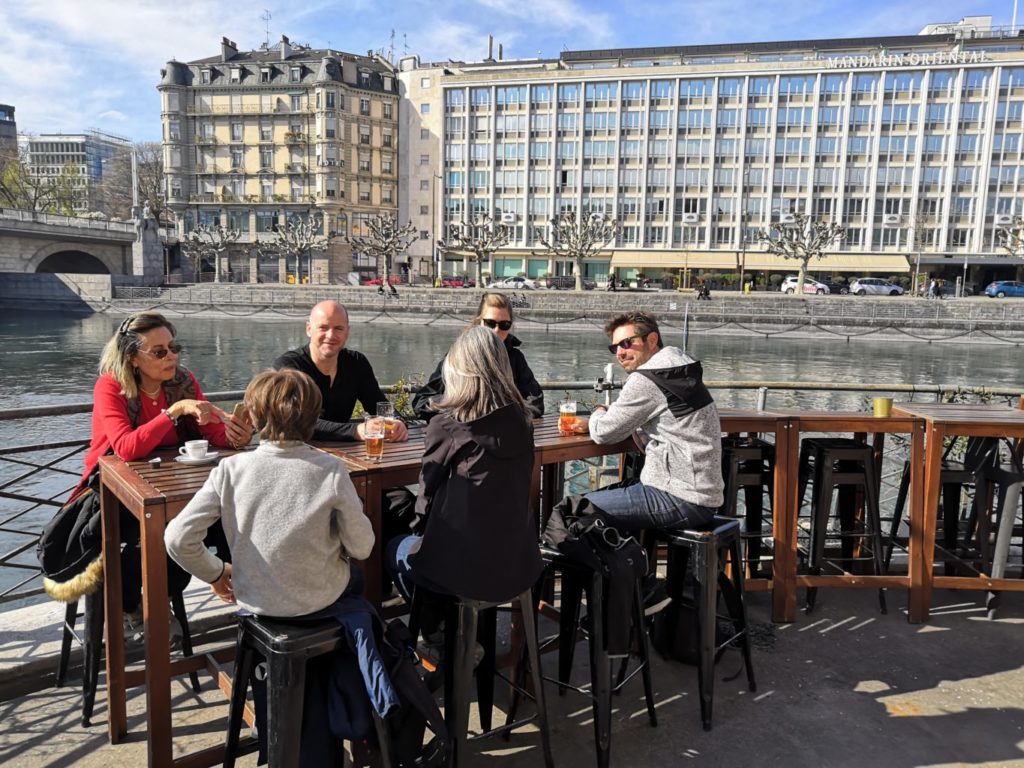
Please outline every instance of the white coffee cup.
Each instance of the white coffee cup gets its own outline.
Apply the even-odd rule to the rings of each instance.
[[[191,459],[195,460],[204,459],[207,455],[209,444],[207,440],[193,440],[186,441],[183,447],[179,448],[179,453],[186,456]]]

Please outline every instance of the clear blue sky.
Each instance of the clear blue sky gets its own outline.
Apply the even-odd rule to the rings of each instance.
[[[158,84],[160,68],[171,58],[186,61],[218,54],[221,36],[235,40],[241,49],[255,49],[265,40],[267,23],[260,16],[270,10],[269,34],[272,44],[285,33],[292,41],[358,53],[389,47],[393,29],[395,56],[416,52],[425,60],[484,58],[488,33],[504,45],[505,58],[554,57],[562,50],[903,34],[915,34],[928,22],[954,22],[966,15],[992,15],[996,24],[1010,24],[1013,0],[730,0],[619,1],[605,0],[307,0],[242,2],[225,0],[0,0],[0,103],[14,104],[19,130],[35,133],[58,131],[75,132],[94,127],[141,141],[160,140]]]

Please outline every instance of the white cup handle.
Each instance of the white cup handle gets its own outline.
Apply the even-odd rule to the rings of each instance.
[[[187,451],[185,447],[183,447],[185,446],[179,447],[179,454],[182,455],[187,455]]]

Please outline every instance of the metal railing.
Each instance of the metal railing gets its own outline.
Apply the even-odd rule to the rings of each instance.
[[[0,610],[42,594],[39,569],[34,556],[34,548],[42,528],[76,485],[81,473],[83,456],[90,441],[84,438],[0,447]],[[905,394],[907,399],[923,396],[937,401],[970,397],[984,399],[1001,399],[1016,405],[1020,390],[1000,387],[966,389],[952,385],[885,384],[754,381],[711,381],[705,383],[715,391],[736,393],[750,402],[732,404],[765,411],[771,393],[824,392],[844,392],[861,393],[866,397],[876,392]],[[0,410],[0,422],[24,423],[34,419],[62,419],[92,413],[91,401],[66,404]],[[612,370],[606,370],[604,377],[594,381],[571,380],[544,382],[541,387],[550,392],[592,392],[593,402],[610,400],[611,391],[622,387],[622,381],[615,381]],[[242,389],[207,393],[207,397],[214,402],[239,401],[244,393]],[[568,469],[568,480],[590,471],[581,464]],[[883,475],[883,481],[892,486],[893,464]],[[895,460],[902,467],[902,454]],[[50,431],[56,434],[59,428],[54,426]]]

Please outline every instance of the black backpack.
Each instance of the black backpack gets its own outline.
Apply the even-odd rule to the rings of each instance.
[[[392,763],[395,768],[439,768],[448,764],[451,745],[444,719],[434,698],[420,674],[415,642],[407,626],[399,618],[383,625],[378,649],[387,667],[391,682],[400,700],[400,708],[388,715],[386,722],[391,741]],[[423,743],[428,726],[433,735],[429,742]]]
[[[96,578],[76,579],[80,575],[89,574],[98,567],[89,568],[100,557],[102,549],[102,524],[98,489],[99,483],[99,471],[93,471],[84,488],[61,507],[43,529],[36,547],[36,553],[44,578],[44,585],[48,594],[54,599],[70,602],[94,590],[99,584],[99,573]]]

